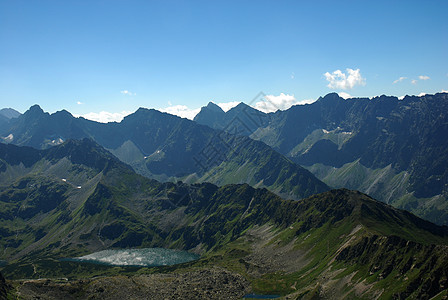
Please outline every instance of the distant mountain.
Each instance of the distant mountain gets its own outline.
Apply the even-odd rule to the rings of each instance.
[[[380,200],[411,211],[425,218],[441,224],[448,224],[448,139],[444,138],[448,133],[448,93],[442,93],[418,97],[409,95],[400,100],[395,97],[382,96],[371,99],[365,98],[343,99],[333,92],[311,104],[294,106],[287,110],[266,115],[267,120],[259,128],[249,130],[251,138],[263,141],[298,164],[306,166],[315,175],[329,185],[335,187],[343,187],[360,190]],[[248,126],[242,126],[240,132],[246,130]],[[217,127],[208,121],[207,126]],[[222,121],[227,118],[221,116],[218,123]]]
[[[3,141],[17,145],[26,146],[42,149],[57,145],[68,139],[91,138],[110,151],[124,162],[130,164],[138,173],[151,178],[162,180],[183,180],[187,182],[210,182],[222,185],[232,183],[247,183],[253,186],[266,187],[282,196],[300,199],[329,189],[326,185],[317,179],[307,170],[292,162],[263,143],[244,136],[239,136],[212,129],[192,121],[157,111],[142,108],[125,118],[122,122],[105,124],[74,117],[67,111],[62,111],[51,114],[46,113],[38,106],[33,106],[20,117],[11,121],[10,127],[2,132]]]
[[[4,109],[0,109],[0,116],[2,116],[8,119],[16,118],[20,116],[21,114],[21,113],[11,108],[2,108]]]
[[[268,124],[270,119],[269,115],[255,109],[243,103],[241,103],[225,112],[218,106],[211,102],[206,106],[201,108],[201,111],[195,116],[194,121],[200,124],[208,126],[212,128],[226,131],[233,134],[248,136],[260,127],[264,127]]]
[[[212,102],[209,102],[207,106],[201,108],[201,111],[195,116],[194,121],[198,122],[200,124],[206,125],[213,128],[218,129],[222,129],[221,126],[222,120],[226,114],[225,113],[219,106]]]
[[[15,110],[10,108],[3,108],[5,109],[0,109],[0,131],[1,133],[3,129],[8,127],[8,125],[11,119],[19,117],[21,114]]]
[[[62,278],[90,272],[119,272],[120,268],[101,268],[60,261],[60,258],[77,256],[102,249],[136,247],[165,247],[196,251],[204,256],[196,265],[178,266],[186,272],[203,268],[219,267],[243,274],[255,290],[265,293],[274,293],[299,298],[309,295],[341,298],[348,293],[357,297],[431,298],[445,291],[448,268],[448,228],[435,225],[406,212],[376,201],[362,193],[343,189],[330,191],[299,201],[284,200],[265,189],[255,189],[246,184],[220,187],[207,183],[189,185],[184,183],[162,183],[140,176],[93,141],[84,139],[80,141],[72,141],[44,150],[0,144],[0,159],[4,166],[0,174],[1,181],[0,204],[1,258],[10,262],[1,271],[9,278]],[[98,291],[89,289],[87,283],[76,292],[87,296]],[[15,288],[24,295],[23,285],[17,284]],[[130,276],[143,273],[133,268]],[[41,287],[37,286],[32,293],[38,293]],[[52,284],[43,289],[48,293]],[[119,286],[121,281],[111,280]],[[61,289],[67,293],[74,289]],[[133,286],[123,285],[122,290]]]

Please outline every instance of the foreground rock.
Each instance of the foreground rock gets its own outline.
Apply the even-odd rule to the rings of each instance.
[[[129,277],[125,276],[107,277],[67,282],[51,280],[39,280],[21,281],[16,290],[17,295],[22,299],[140,299],[241,299],[249,290],[249,284],[241,275],[235,274],[223,269],[217,268],[211,268],[177,274],[158,274],[135,276]]]
[[[7,284],[5,279],[1,273],[0,274],[0,300],[7,299],[7,293],[9,289],[9,285]]]

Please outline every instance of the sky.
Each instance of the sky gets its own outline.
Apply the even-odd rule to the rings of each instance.
[[[112,0],[96,1],[0,0],[0,108],[11,107],[23,113],[32,105],[39,104],[45,111],[52,112],[65,109],[76,115],[105,122],[117,120],[141,107],[153,108],[190,118],[211,100],[227,110],[242,101],[266,112],[287,108],[295,104],[309,103],[331,92],[336,92],[345,97],[372,97],[384,94],[398,96],[448,91],[448,1],[286,1],[280,0],[260,1],[178,1],[164,0],[156,1]]]

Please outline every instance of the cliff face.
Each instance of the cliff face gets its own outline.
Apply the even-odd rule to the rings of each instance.
[[[10,288],[2,274],[0,272],[0,300],[8,299],[7,298],[7,293]]]
[[[306,167],[317,177],[332,187],[358,190],[386,203],[409,211],[435,223],[448,225],[448,149],[447,139],[443,137],[448,135],[448,93],[419,96],[407,96],[400,100],[396,97],[384,96],[372,98],[359,98],[343,99],[335,93],[331,93],[308,105],[297,105],[283,111],[267,114],[240,105],[241,109],[235,108],[219,115],[213,113],[212,108],[204,107],[195,119],[199,123],[231,132],[236,131],[267,144],[296,163]]]
[[[358,243],[349,246],[345,248],[336,256],[336,260],[365,266],[366,277],[374,274],[378,280],[382,280],[390,275],[401,278],[406,277],[408,282],[404,288],[399,292],[395,293],[394,297],[400,299],[405,299],[411,296],[417,299],[427,299],[435,296],[448,288],[448,262],[446,259],[448,252],[448,247],[440,245],[424,245],[410,241],[394,236],[381,237],[377,235],[362,238]]]

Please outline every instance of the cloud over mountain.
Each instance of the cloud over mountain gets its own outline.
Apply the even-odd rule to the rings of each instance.
[[[86,119],[103,123],[114,122],[120,122],[126,116],[132,113],[133,112],[127,111],[117,112],[115,113],[103,111],[99,112],[100,113],[91,112],[80,116]]]
[[[366,80],[362,76],[359,69],[354,70],[350,68],[346,68],[346,73],[344,73],[340,70],[336,70],[331,73],[327,72],[324,75],[326,79],[329,83],[327,86],[332,89],[341,89],[346,90],[351,89],[358,85],[366,85]]]
[[[160,111],[168,113],[174,115],[192,120],[199,112],[201,108],[192,109],[185,105],[175,105],[160,109]]]
[[[277,96],[273,95],[268,95],[264,96],[263,100],[257,102],[251,106],[260,111],[267,113],[274,112],[278,110],[285,110],[289,108],[294,105],[311,103],[315,101],[315,99],[311,99],[297,100],[294,95],[281,93]]]

